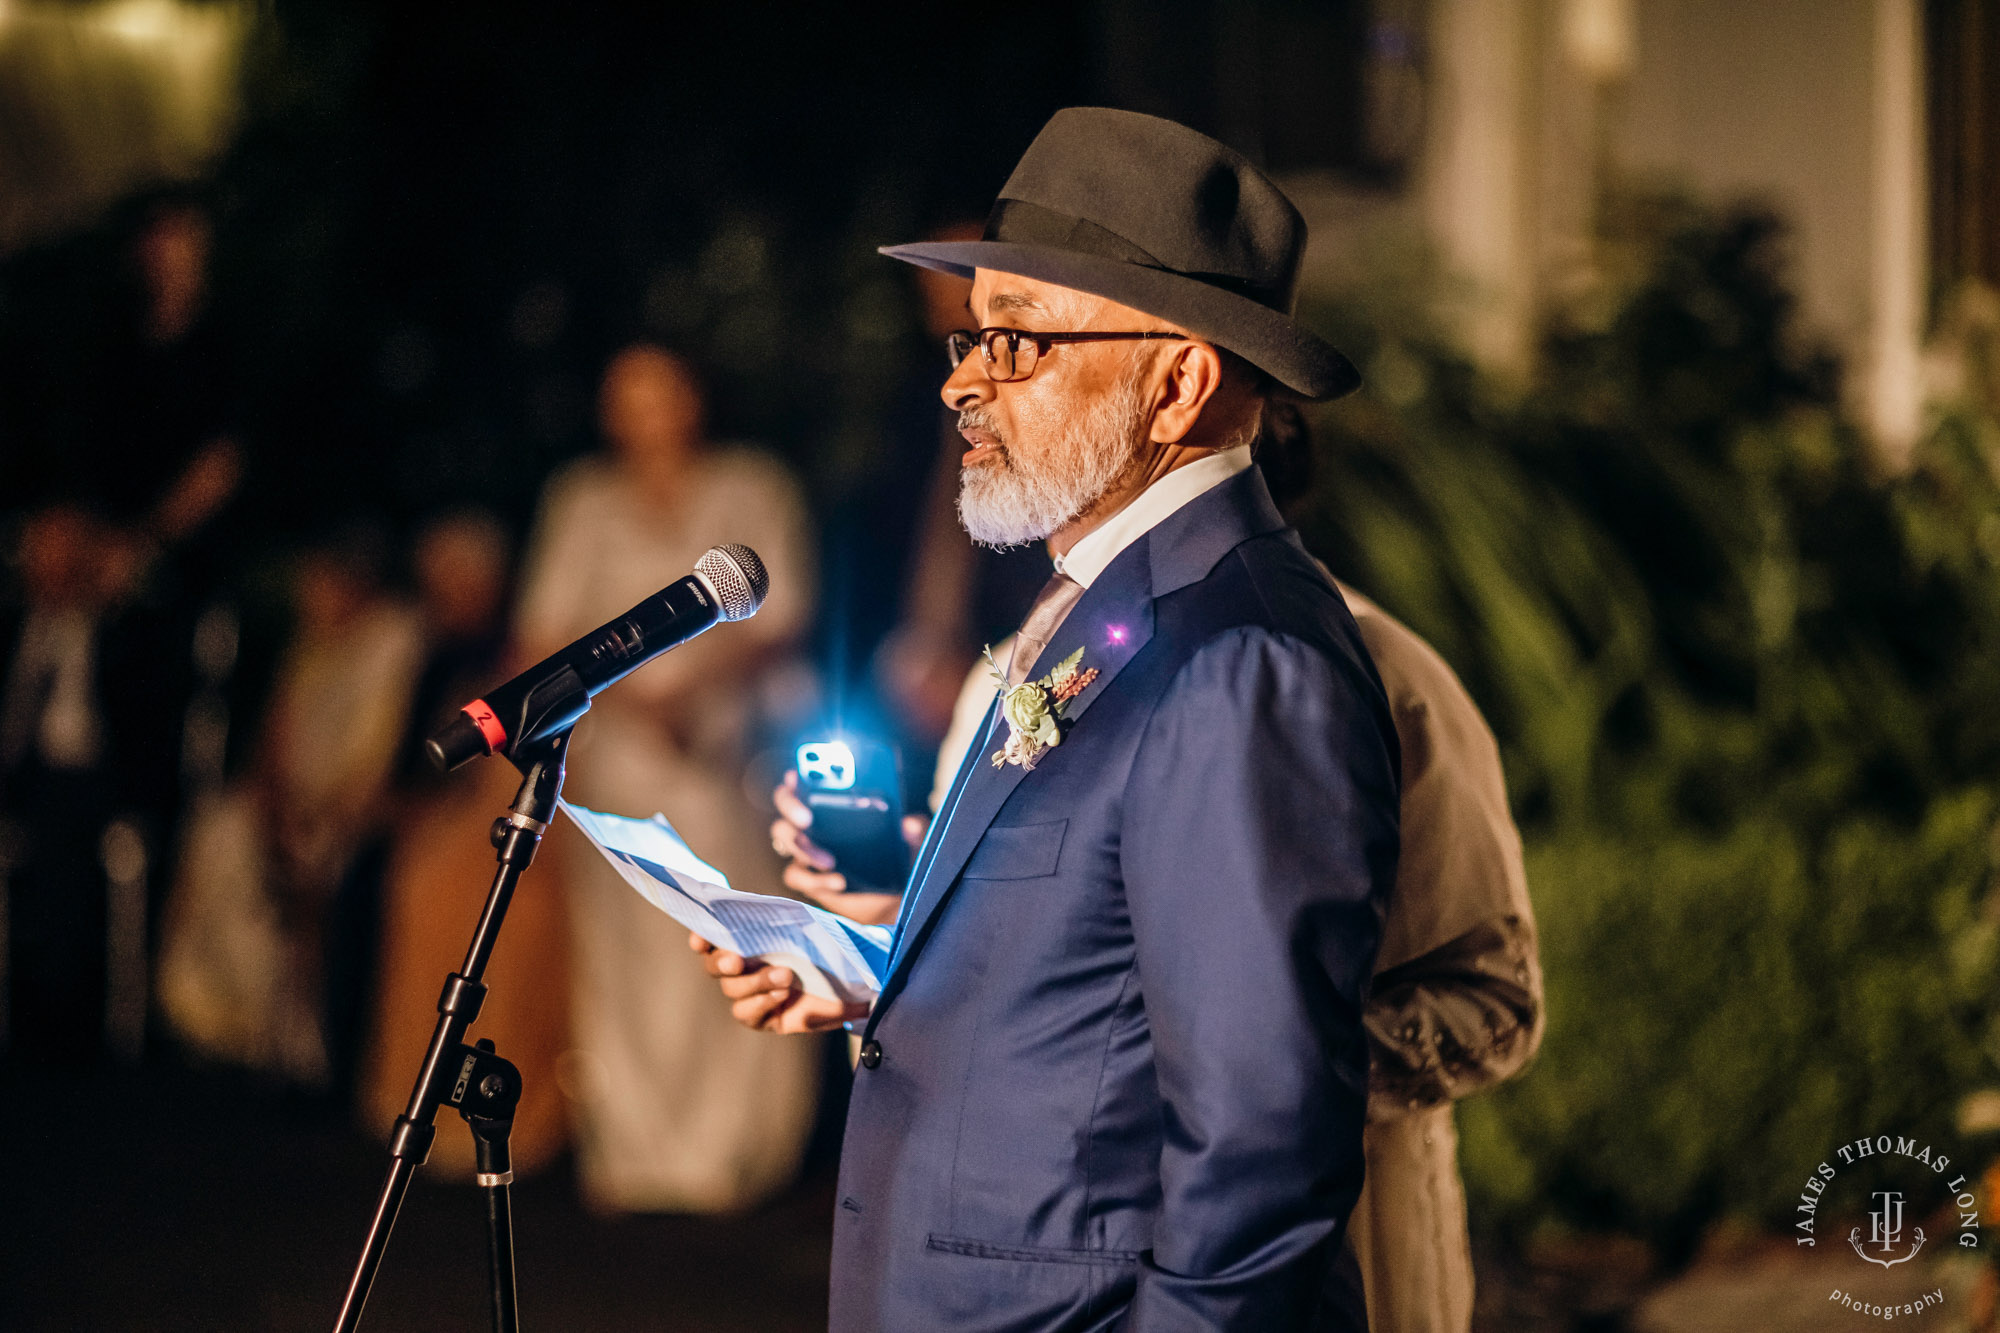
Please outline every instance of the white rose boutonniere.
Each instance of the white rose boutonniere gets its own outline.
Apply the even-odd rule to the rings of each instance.
[[[1045,676],[1010,687],[988,648],[985,657],[1001,690],[1000,711],[1010,730],[1007,744],[991,757],[995,768],[1009,762],[1031,770],[1044,752],[1060,744],[1064,736],[1060,724],[1069,702],[1079,695],[1099,674],[1097,669],[1078,670],[1084,650],[1080,647]]]

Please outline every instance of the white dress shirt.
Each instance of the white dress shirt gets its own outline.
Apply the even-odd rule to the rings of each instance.
[[[1080,539],[1065,556],[1055,558],[1055,567],[1087,590],[1107,566],[1135,540],[1189,502],[1251,466],[1251,450],[1248,444],[1222,450],[1176,469],[1159,478],[1121,510]]]

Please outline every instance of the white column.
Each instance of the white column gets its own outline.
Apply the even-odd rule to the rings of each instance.
[[[1920,13],[1916,0],[1875,0],[1872,105],[1872,218],[1869,335],[1865,366],[1864,409],[1884,460],[1894,467],[1905,463],[1922,429],[1924,405],[1920,355],[1926,275],[1924,135]]]
[[[1534,0],[1437,0],[1431,11],[1432,121],[1422,183],[1424,217],[1446,269],[1467,288],[1454,313],[1467,350],[1487,367],[1504,372],[1524,371],[1532,351],[1534,249],[1530,209],[1535,177],[1528,111],[1533,95],[1529,47],[1537,9]]]

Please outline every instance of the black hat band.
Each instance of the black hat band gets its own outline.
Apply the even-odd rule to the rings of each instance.
[[[1228,291],[1283,313],[1289,313],[1289,303],[1278,293],[1234,275],[1174,269],[1123,236],[1090,220],[1079,218],[1031,202],[1003,197],[996,201],[985,226],[983,240],[1022,244],[1039,245],[1138,265],[1190,278]]]

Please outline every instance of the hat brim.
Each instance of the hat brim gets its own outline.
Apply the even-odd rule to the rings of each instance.
[[[1343,354],[1290,317],[1251,299],[1188,276],[1135,263],[1048,246],[1003,241],[917,242],[878,248],[882,254],[908,263],[969,278],[977,267],[1015,274],[1108,298],[1172,322],[1240,356],[1294,392],[1315,402],[1337,398],[1359,387],[1360,374]]]

